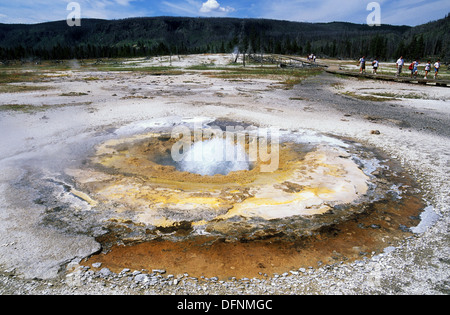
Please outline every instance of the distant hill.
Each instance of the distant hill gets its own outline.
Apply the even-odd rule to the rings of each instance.
[[[82,19],[81,27],[69,27],[65,21],[61,21],[30,25],[8,24],[0,24],[0,59],[11,59],[32,58],[55,59],[92,58],[149,56],[167,54],[177,54],[215,52],[227,53],[238,49],[242,52],[295,54],[304,55],[311,53],[321,56],[344,58],[357,58],[362,54],[383,59],[395,59],[400,54],[411,57],[416,56],[438,56],[448,59],[449,47],[449,17],[438,21],[415,27],[383,25],[379,27],[340,22],[326,23],[306,23],[261,19],[210,18],[158,17],[150,18],[134,18],[119,20]]]
[[[450,63],[450,13],[446,18],[431,22],[412,28],[405,33],[399,45],[400,51],[404,45],[406,51],[413,52],[411,56],[420,56],[424,57],[433,56],[440,56],[446,63]],[[423,48],[424,53],[421,54]]]

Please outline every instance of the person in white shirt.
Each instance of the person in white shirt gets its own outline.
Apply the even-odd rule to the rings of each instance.
[[[397,73],[396,75],[397,77],[401,75],[402,69],[404,65],[404,60],[402,55],[397,61],[396,63],[397,67]]]
[[[411,64],[410,68],[412,66],[411,73],[411,77],[412,79],[414,75],[414,80],[417,77],[418,73],[418,68],[419,64],[420,64],[418,60],[417,59]]]
[[[377,73],[377,70],[379,66],[379,63],[376,57],[372,63],[373,68],[373,72],[376,76]]]
[[[440,67],[440,59],[438,59],[436,63],[434,65],[435,70],[434,79],[437,79],[438,78],[438,74]]]
[[[431,62],[430,60],[426,63],[425,68],[425,75],[424,79],[428,79],[428,73],[430,72],[431,68]]]
[[[360,58],[359,62],[360,66],[360,74],[364,74],[363,73],[365,74],[365,70],[366,64],[365,66],[366,61],[365,60],[365,56],[361,57],[363,58]]]

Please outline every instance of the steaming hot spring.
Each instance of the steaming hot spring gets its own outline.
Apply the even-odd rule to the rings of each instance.
[[[361,259],[361,255],[374,254],[411,234],[408,228],[417,224],[418,216],[425,207],[419,187],[397,163],[376,149],[355,141],[302,129],[292,130],[252,125],[248,123],[223,119],[166,117],[126,125],[116,130],[93,148],[82,164],[65,170],[69,191],[89,208],[73,214],[73,207],[57,207],[55,211],[48,211],[46,220],[65,227],[70,217],[74,220],[84,217],[84,226],[95,234],[96,239],[102,246],[102,253],[89,258],[85,263],[90,266],[96,261],[119,273],[124,268],[144,269],[163,268],[172,274],[185,273],[200,276],[216,276],[227,280],[231,276],[250,277],[324,263]]]
[[[122,136],[101,143],[82,168],[66,170],[68,174],[74,178],[77,188],[96,210],[110,213],[109,223],[113,226],[127,225],[127,229],[120,229],[120,238],[144,241],[163,239],[175,241],[204,236],[229,240],[256,240],[278,237],[293,239],[314,235],[322,229],[352,219],[359,214],[367,212],[369,205],[387,198],[397,184],[387,177],[391,171],[389,166],[383,164],[377,153],[351,141],[301,130],[283,130],[265,129],[239,123],[214,120],[193,123],[192,120],[185,120],[176,125],[171,124],[170,128],[150,124],[136,132],[136,126],[118,130],[117,134]]]

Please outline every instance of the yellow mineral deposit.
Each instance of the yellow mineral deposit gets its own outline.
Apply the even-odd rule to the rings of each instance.
[[[152,133],[123,139],[106,141],[98,147],[95,155],[91,158],[90,169],[66,171],[76,179],[81,190],[85,191],[83,200],[96,200],[105,204],[114,204],[117,212],[132,210],[137,212],[137,224],[141,223],[155,226],[166,227],[173,225],[180,221],[188,221],[194,225],[203,225],[212,220],[224,220],[237,216],[250,218],[257,217],[269,220],[302,215],[307,216],[326,213],[333,205],[352,203],[368,191],[368,178],[343,149],[324,145],[316,148],[310,152],[305,152],[300,144],[284,143],[280,146],[280,165],[277,171],[269,173],[259,172],[261,161],[255,163],[254,169],[234,172],[227,175],[203,176],[191,173],[178,171],[175,166],[157,164],[158,157],[169,152],[175,140],[163,137],[159,134]],[[169,213],[175,213],[180,216],[169,217]],[[161,209],[172,210],[161,213]]]
[[[218,218],[229,218],[237,215],[247,217],[261,217],[268,220],[299,215],[312,215],[326,213],[332,204],[347,204],[355,201],[361,196],[367,192],[367,176],[350,159],[342,157],[344,152],[335,148],[321,148],[317,151],[308,153],[303,160],[297,161],[290,174],[290,178],[284,183],[273,181],[259,187],[255,187],[253,196],[240,203],[235,204],[233,208],[225,215]],[[287,189],[287,185],[299,187],[298,191]]]
[[[87,202],[90,206],[95,207],[98,205],[98,202],[94,200],[88,195],[85,193],[72,188],[70,191],[73,195]]]

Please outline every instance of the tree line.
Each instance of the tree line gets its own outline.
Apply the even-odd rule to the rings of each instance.
[[[36,48],[19,45],[12,48],[0,48],[0,60],[42,59],[47,60],[117,58],[144,57],[166,55],[178,55],[208,53],[231,53],[237,50],[242,53],[259,54],[264,53],[298,55],[300,56],[312,53],[320,57],[341,58],[356,58],[363,55],[371,57],[376,57],[382,60],[392,60],[401,55],[408,59],[421,58],[428,56],[438,56],[442,58],[446,55],[442,51],[442,41],[437,41],[435,45],[427,48],[424,41],[423,36],[414,37],[408,44],[403,41],[396,45],[392,42],[378,35],[372,39],[357,41],[346,40],[342,41],[334,40],[325,43],[309,41],[303,44],[289,38],[283,40],[271,39],[262,41],[258,39],[255,43],[245,40],[241,42],[232,41],[217,43],[212,43],[196,47],[189,47],[183,44],[177,45],[168,45],[162,42],[155,45],[124,44],[116,46],[85,44],[74,46],[63,46],[59,44],[46,48]]]
[[[81,59],[141,57],[203,53],[230,53],[238,50],[242,53],[261,53],[303,55],[314,53],[317,57],[344,58],[358,58],[363,55],[384,60],[395,60],[401,55],[409,59],[436,56],[444,60],[449,57],[449,16],[444,19],[417,28],[393,26],[384,26],[377,28],[348,23],[322,23],[318,24],[268,20],[205,18],[164,18],[130,19],[115,21],[91,20],[83,21],[85,25],[81,28],[69,28],[62,22],[55,22],[36,25],[0,25],[0,60],[23,59]]]

